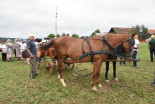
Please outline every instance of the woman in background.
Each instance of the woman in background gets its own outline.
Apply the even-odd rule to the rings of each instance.
[[[16,41],[15,45],[16,49],[16,56],[18,59],[16,60],[20,60],[21,58],[21,47],[20,49],[21,46],[16,38],[15,42]]]
[[[11,40],[9,38],[7,41],[6,47],[7,45],[7,56],[8,62],[11,61],[13,62],[13,45],[11,44]]]
[[[134,37],[135,43],[133,51],[133,55],[132,58],[135,59],[136,59],[137,54],[140,42],[139,41],[138,35],[135,35]],[[133,61],[133,65],[136,69],[137,67],[137,61]]]

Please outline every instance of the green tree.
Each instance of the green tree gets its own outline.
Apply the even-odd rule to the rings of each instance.
[[[64,32],[61,36],[64,37],[62,36],[66,36],[66,34]]]
[[[50,34],[49,33],[48,38],[54,38],[56,36],[54,34]]]
[[[148,28],[143,25],[141,27],[141,37],[142,39],[146,39],[150,37],[149,33],[148,32]]]
[[[148,28],[143,25],[139,26],[141,25],[135,25],[137,26],[132,26],[132,29],[129,31],[132,35],[134,33],[138,34],[140,40],[141,39],[146,39],[150,37],[148,31],[147,32]]]
[[[75,34],[72,34],[72,37],[77,38],[79,38],[79,35]]]
[[[57,34],[56,37],[60,37],[60,34]]]
[[[99,29],[97,29],[93,32],[91,32],[93,33],[89,36],[92,37],[96,34],[94,33],[101,33]]]

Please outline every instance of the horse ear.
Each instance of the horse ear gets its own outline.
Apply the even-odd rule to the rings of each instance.
[[[136,34],[135,32],[133,35],[132,33],[131,39],[133,39]]]

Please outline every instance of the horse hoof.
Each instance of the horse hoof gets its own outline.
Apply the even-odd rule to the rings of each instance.
[[[118,78],[114,78],[115,81],[119,81]]]
[[[109,80],[105,80],[105,82],[109,83]]]
[[[66,83],[62,83],[62,86],[65,87],[66,87]]]
[[[58,79],[61,79],[59,73],[58,75]]]
[[[92,90],[97,91],[97,89],[94,85],[92,88]]]
[[[99,83],[98,86],[99,87],[101,88],[102,86],[103,85]]]
[[[61,82],[63,87],[66,87],[66,82],[65,84],[64,79],[61,79],[60,82]]]

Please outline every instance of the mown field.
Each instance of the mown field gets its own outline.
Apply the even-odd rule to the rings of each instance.
[[[63,88],[59,81],[57,77],[57,70],[54,70],[51,76],[45,73],[43,67],[43,62],[41,65],[39,70],[36,71],[40,74],[34,79],[29,79],[30,66],[25,64],[21,61],[9,62],[2,62],[0,57],[0,104],[155,104],[155,87],[149,85],[153,82],[155,67],[155,62],[151,63],[150,60],[149,51],[146,43],[141,43],[137,58],[138,57],[142,60],[138,64],[138,68],[134,68],[128,61],[126,66],[121,66],[117,62],[117,76],[119,80],[118,82],[114,81],[113,76],[112,65],[110,65],[109,78],[110,82],[106,83],[104,78],[105,72],[105,63],[103,63],[101,71],[100,80],[103,86],[103,87],[98,89],[98,91],[92,91],[90,83],[92,77],[90,76],[83,78],[77,78],[73,77],[71,73],[78,67],[76,63],[74,70],[70,70],[66,69],[63,70],[63,74],[66,84],[67,82],[67,87]],[[82,68],[88,69],[87,72],[88,73],[92,72],[92,66],[89,62],[78,66]]]

